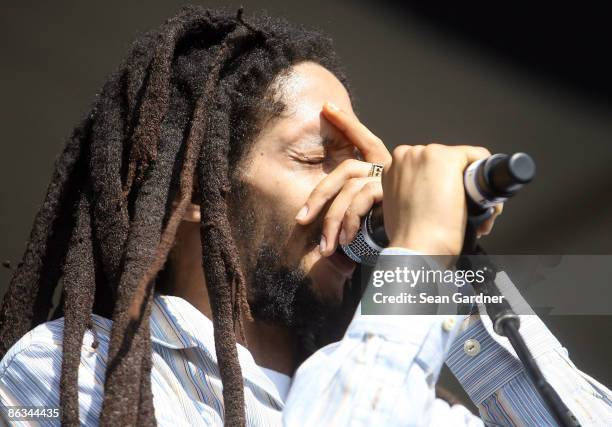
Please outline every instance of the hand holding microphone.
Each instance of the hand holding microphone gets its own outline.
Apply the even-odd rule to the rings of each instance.
[[[492,227],[492,219],[501,212],[503,203],[519,191],[523,186],[531,181],[535,174],[535,164],[529,155],[520,152],[511,155],[501,154],[496,154],[472,163],[466,168],[463,174],[463,181],[467,199],[468,219],[470,230],[466,230],[463,250],[471,251],[475,242],[471,239],[475,237],[472,230],[486,234]],[[356,262],[374,263],[379,252],[390,243],[384,225],[384,216],[382,205],[378,204],[371,209],[363,219],[357,236],[347,245],[342,246],[343,251]]]
[[[468,165],[491,155],[485,148],[469,146],[445,146],[437,144],[432,144],[425,146],[398,146],[393,152],[392,163],[383,172],[382,182],[383,188],[384,222],[390,246],[398,246],[412,249],[431,255],[458,255],[462,248],[467,218],[467,206],[463,179],[464,171]]]

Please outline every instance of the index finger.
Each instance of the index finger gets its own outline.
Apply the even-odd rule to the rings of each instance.
[[[375,135],[355,117],[346,113],[330,102],[325,102],[323,110],[326,119],[342,132],[347,139],[359,149],[365,161],[373,163],[381,163],[386,166],[391,160],[391,156],[387,148],[379,137]]]
[[[456,149],[461,151],[465,154],[468,164],[470,164],[478,160],[492,156],[489,150],[483,147],[477,146],[459,145],[454,146],[450,146]]]

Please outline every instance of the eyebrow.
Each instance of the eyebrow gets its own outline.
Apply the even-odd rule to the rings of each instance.
[[[322,137],[319,135],[315,136],[303,138],[300,138],[291,142],[288,146],[318,146],[327,147],[337,142],[332,138],[328,136]]]

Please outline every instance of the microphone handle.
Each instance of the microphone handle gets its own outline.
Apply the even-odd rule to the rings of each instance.
[[[376,242],[380,246],[384,248],[390,243],[384,227],[384,219],[382,202],[378,204],[374,205],[369,213],[365,218],[363,224],[367,232],[374,242]]]

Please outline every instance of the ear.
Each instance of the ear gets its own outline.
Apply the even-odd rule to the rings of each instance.
[[[191,202],[188,204],[182,219],[185,221],[197,223],[201,222],[200,221],[201,215],[200,210],[200,206],[197,204]]]

